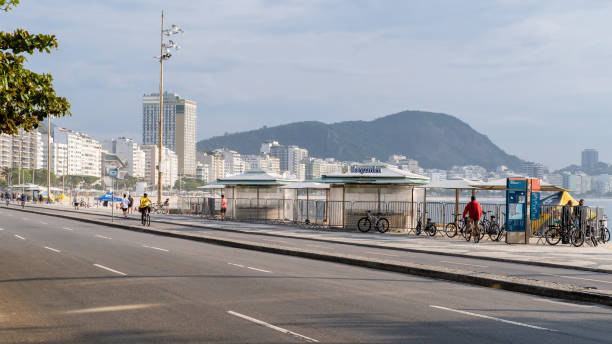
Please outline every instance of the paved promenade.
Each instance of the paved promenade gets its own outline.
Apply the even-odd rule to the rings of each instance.
[[[191,216],[169,215],[160,215],[152,214],[152,222],[169,223],[180,226],[174,230],[198,234],[198,228],[205,230],[214,229],[280,237],[298,238],[338,243],[358,245],[390,249],[432,253],[521,263],[550,265],[612,273],[612,244],[600,245],[594,248],[585,243],[581,248],[568,245],[550,246],[534,237],[529,245],[509,245],[502,242],[492,242],[486,239],[477,244],[465,241],[459,237],[452,239],[439,235],[432,237],[401,233],[365,233],[344,231],[307,229],[288,225],[281,225],[212,220]],[[111,214],[111,208],[82,208],[77,212],[102,216],[106,221]],[[27,205],[33,207],[76,212],[73,208],[67,205],[53,204],[55,205]],[[115,210],[116,221],[136,221],[140,218],[138,213],[131,214],[128,220],[120,218],[122,212]]]

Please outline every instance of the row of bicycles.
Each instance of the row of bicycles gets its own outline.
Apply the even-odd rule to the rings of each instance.
[[[580,226],[578,222],[573,222],[567,225],[556,224],[549,226],[548,230],[544,233],[545,240],[550,245],[556,245],[561,242],[575,246],[581,246],[586,242],[593,246],[600,244],[604,244],[610,241],[610,232],[607,227],[607,220],[601,220],[589,219],[584,225]],[[491,212],[483,211],[483,215],[477,225],[469,224],[465,219],[458,219],[459,214],[454,214],[456,221],[447,223],[443,229],[443,234],[450,238],[453,238],[460,234],[467,241],[473,241],[477,243],[487,235],[491,241],[502,241],[506,234],[505,224],[500,225],[496,216]],[[379,214],[374,214],[371,212],[367,212],[366,216],[359,219],[357,224],[358,229],[362,232],[368,232],[373,228],[382,233],[389,231],[389,220]],[[423,224],[419,211],[417,223],[414,231],[417,236],[423,234],[433,237],[440,231],[438,225],[429,218]]]
[[[556,245],[560,242],[573,245],[577,247],[581,246],[586,242],[592,246],[596,246],[599,244],[604,244],[610,241],[610,232],[607,227],[607,220],[600,220],[597,222],[593,219],[588,219],[585,224],[581,225],[577,222],[571,222],[567,224],[559,224],[551,225],[545,233],[545,240],[550,245]]]

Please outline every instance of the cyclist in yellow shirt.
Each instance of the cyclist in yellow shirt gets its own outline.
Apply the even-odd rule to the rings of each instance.
[[[141,196],[140,201],[139,210],[141,213],[141,222],[144,218],[145,213],[150,213],[152,201],[148,198],[147,193],[144,193],[142,198]]]

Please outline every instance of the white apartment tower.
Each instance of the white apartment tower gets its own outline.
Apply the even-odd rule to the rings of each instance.
[[[36,130],[27,133],[21,129],[17,135],[8,135],[4,134],[0,135],[0,167],[5,168],[16,168],[20,167],[24,169],[35,169],[46,168],[46,149],[45,151],[41,133]]]
[[[162,162],[161,166],[162,174],[162,185],[168,187],[172,187],[178,179],[178,157],[174,152],[163,146],[162,155]],[[145,154],[145,180],[153,185],[157,185],[158,175],[156,167],[158,163],[158,150],[157,145],[143,145],[140,147]]]
[[[101,177],[101,144],[97,141],[85,134],[62,128],[56,127],[53,131],[53,140],[51,148],[51,171],[58,175],[79,175]]]
[[[163,135],[163,146],[175,152],[178,157],[179,174],[193,176],[196,172],[196,110],[197,106],[195,101],[185,99],[174,93],[164,92]],[[143,137],[142,141],[143,145],[158,145],[159,97],[159,93],[144,94],[142,99],[143,111]]]
[[[134,140],[123,137],[103,142],[103,148],[112,153],[116,154],[119,158],[127,163],[127,170],[129,175],[133,177],[144,178],[145,176],[145,153]]]

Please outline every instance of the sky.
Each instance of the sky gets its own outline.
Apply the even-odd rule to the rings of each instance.
[[[19,27],[34,33],[52,33],[58,37],[59,49],[50,55],[40,54],[29,57],[28,67],[37,72],[52,73],[57,93],[72,102],[72,117],[56,120],[59,125],[87,133],[100,140],[122,135],[142,141],[142,95],[159,91],[159,64],[153,57],[159,54],[161,12],[163,8],[167,25],[178,24],[186,33],[172,38],[182,47],[164,65],[164,89],[198,102],[197,139],[298,121],[315,120],[330,123],[351,120],[370,120],[409,109],[446,113],[460,118],[506,151],[527,160],[541,162],[552,170],[580,162],[580,151],[586,147],[600,150],[600,160],[612,163],[612,149],[609,138],[612,127],[612,1],[537,0],[429,1],[306,0],[302,1],[244,0],[220,1],[90,0],[23,0],[13,11],[0,13],[0,30],[9,31]]]

